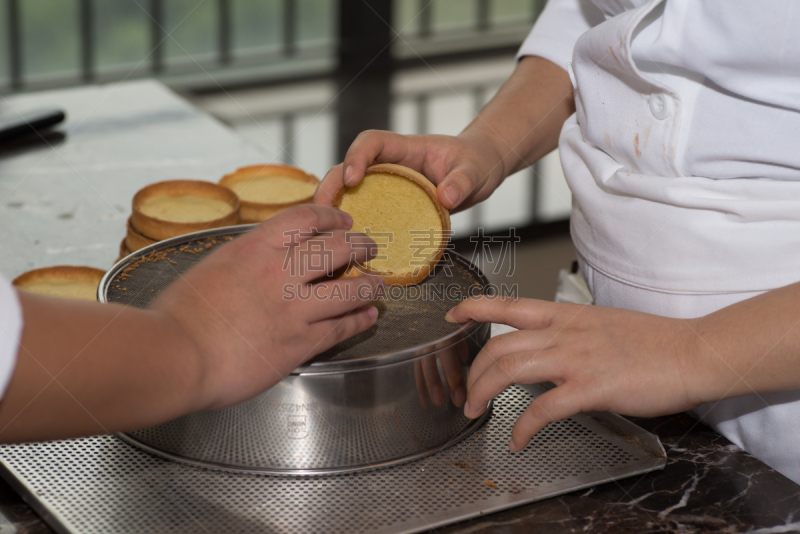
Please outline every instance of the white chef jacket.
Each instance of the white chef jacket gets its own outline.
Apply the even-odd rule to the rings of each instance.
[[[597,303],[681,317],[700,316],[753,295],[800,280],[800,31],[800,4],[791,0],[752,1],[744,0],[550,0],[518,55],[538,55],[568,68],[575,90],[576,112],[564,125],[559,142],[562,165],[573,196],[571,233],[585,270],[596,280],[590,283]],[[736,398],[697,410],[704,419],[733,441],[800,483],[800,442],[795,429],[800,428],[800,391]]]
[[[0,399],[4,395],[13,374],[21,341],[23,321],[22,309],[16,292],[8,280],[0,275]]]

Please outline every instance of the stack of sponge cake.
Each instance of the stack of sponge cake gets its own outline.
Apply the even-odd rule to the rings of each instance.
[[[241,201],[240,215],[241,223],[246,224],[261,222],[295,205],[310,203],[313,199],[319,180],[314,176],[296,167],[285,165],[255,165],[240,168],[233,173],[224,176],[219,183],[235,192]]]
[[[125,255],[162,240],[207,229],[234,225],[238,223],[240,202],[236,194],[226,188],[210,182],[191,180],[171,180],[148,185],[134,195],[132,203],[132,214],[127,223],[127,232],[121,253]]]
[[[97,288],[105,272],[96,268],[80,266],[54,266],[37,269],[21,274],[13,280],[12,284],[20,289],[34,293],[49,296],[92,301],[96,300]]]
[[[298,168],[286,165],[266,164],[244,167],[224,176],[218,184],[193,180],[173,180],[151,184],[137,192],[132,201],[132,214],[127,223],[127,234],[120,247],[120,258],[161,240],[194,232],[238,224],[258,223],[292,206],[311,202],[320,180]]]

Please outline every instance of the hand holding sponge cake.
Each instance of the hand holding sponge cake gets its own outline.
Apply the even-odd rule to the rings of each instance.
[[[129,220],[121,254],[133,252],[163,239],[211,228],[261,222],[293,206],[311,202],[319,182],[317,178],[299,168],[286,165],[269,164],[246,166],[222,177],[218,184],[200,181],[176,180],[152,184],[137,192],[133,200],[133,214]],[[352,231],[365,233],[374,239],[378,246],[378,256],[365,264],[351,266],[347,273],[352,276],[360,271],[383,275],[387,284],[404,286],[418,283],[425,279],[440,259],[449,240],[450,228],[449,213],[438,200],[435,186],[420,173],[404,166],[386,163],[374,165],[367,169],[363,180],[354,187],[340,186],[331,205],[351,214],[354,221]]]
[[[319,182],[314,176],[294,167],[282,165],[260,165],[241,168],[223,178],[219,184],[188,180],[174,180],[152,184],[137,192],[133,200],[133,214],[127,224],[127,235],[121,246],[122,256],[163,239],[205,229],[263,220],[294,205],[310,202]],[[352,230],[370,235],[378,244],[378,256],[363,265],[350,267],[354,275],[357,270],[383,275],[388,285],[408,285],[418,283],[425,279],[441,257],[449,239],[450,227],[449,213],[438,201],[435,186],[417,171],[395,164],[379,164],[368,167],[364,180],[354,187],[342,186],[334,197],[333,205],[353,216]],[[13,284],[21,289],[50,296],[95,300],[97,286],[105,271],[89,267],[57,266],[27,272],[14,279]]]
[[[362,232],[373,238],[378,246],[378,255],[359,269],[383,276],[388,285],[409,285],[418,283],[425,279],[441,257],[449,240],[450,228],[449,212],[439,202],[434,185],[421,174],[409,168],[394,164],[377,164],[368,168],[362,181],[354,187],[342,186],[334,196],[332,205],[350,214],[353,218],[352,231]]]

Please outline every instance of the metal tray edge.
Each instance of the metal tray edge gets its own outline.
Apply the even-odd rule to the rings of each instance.
[[[48,526],[60,534],[70,534],[73,532],[67,527],[67,523],[61,515],[56,512],[52,511],[45,505],[45,501],[38,498],[34,493],[35,490],[27,484],[22,476],[16,476],[13,470],[9,468],[4,459],[0,456],[0,475],[9,485],[42,519]]]

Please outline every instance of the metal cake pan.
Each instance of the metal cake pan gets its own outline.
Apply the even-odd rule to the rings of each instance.
[[[396,465],[427,456],[460,441],[483,423],[490,410],[479,420],[469,420],[450,398],[448,378],[456,366],[465,382],[471,363],[490,336],[490,324],[475,323],[455,325],[443,321],[445,311],[466,295],[485,290],[490,284],[484,275],[464,257],[448,252],[435,271],[420,286],[430,292],[419,302],[409,300],[411,290],[385,298],[376,327],[343,343],[298,368],[277,385],[254,398],[226,409],[193,413],[159,425],[118,435],[121,439],[162,457],[211,469],[275,475],[311,475],[345,473]],[[143,307],[199,259],[193,251],[206,251],[205,244],[214,243],[210,250],[224,243],[224,236],[234,237],[250,230],[254,225],[209,230],[166,240],[137,251],[119,262],[105,275],[98,289],[98,300]],[[430,388],[437,380],[444,392],[444,401],[434,402]],[[137,269],[129,270],[124,292],[116,289],[123,270],[136,263]],[[170,249],[170,261],[156,262],[142,261]]]

